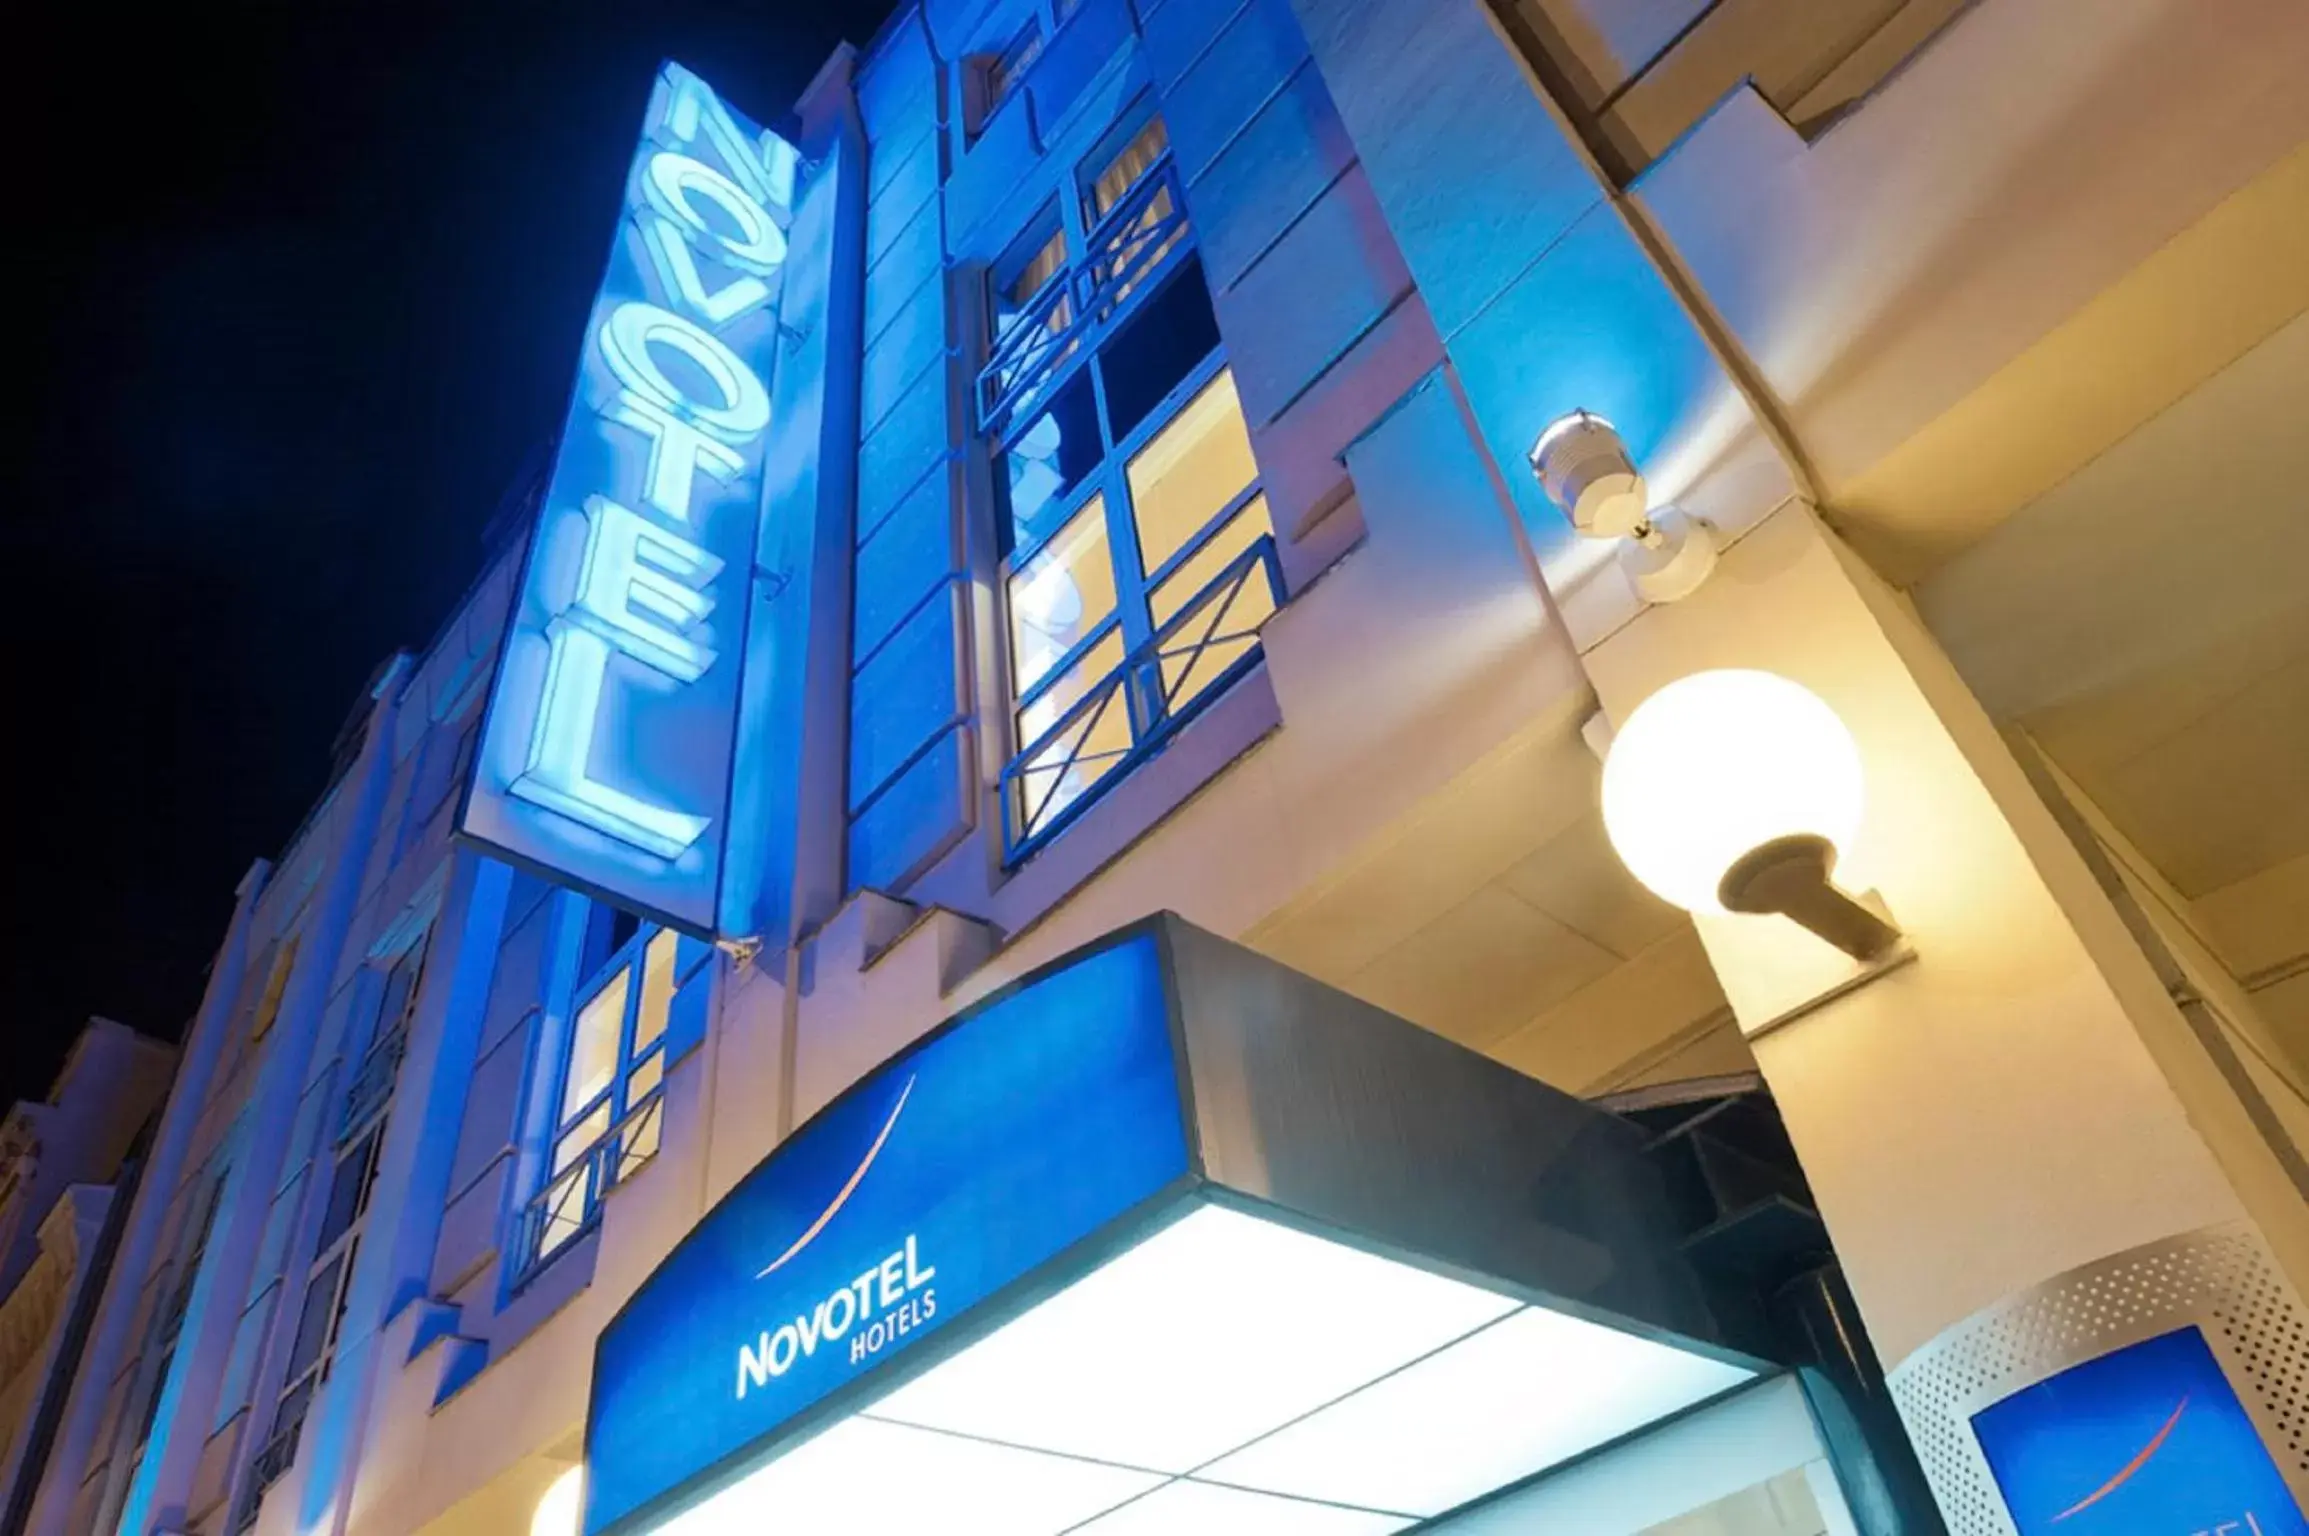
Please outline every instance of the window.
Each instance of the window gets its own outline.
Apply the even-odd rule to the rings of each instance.
[[[990,275],[991,356],[979,379],[978,407],[993,450],[1007,632],[1013,757],[1002,775],[1007,857],[1021,859],[1258,657],[1258,631],[1281,597],[1269,515],[1159,118],[1128,120],[1084,166],[1072,206],[1047,210]]]
[[[998,51],[978,54],[969,61],[974,84],[965,103],[968,137],[973,141],[999,108],[1018,88],[1044,53],[1047,43],[1080,10],[1081,0],[1034,0],[1029,18]]]
[[[190,1216],[177,1235],[183,1248],[173,1268],[166,1271],[143,1353],[154,1361],[149,1371],[142,1373],[142,1389],[147,1395],[140,1413],[138,1433],[125,1464],[128,1470],[123,1487],[132,1486],[148,1453],[194,1287],[203,1264],[207,1242],[211,1237],[229,1166],[221,1155],[217,1164],[197,1175],[199,1182],[191,1196]]]
[[[273,954],[266,981],[252,1021],[249,1037],[252,1044],[261,1039],[269,1032],[277,1020],[288,980],[296,957],[300,936],[292,934],[277,947]]]
[[[990,117],[995,109],[1010,96],[1042,53],[1044,36],[1040,18],[1032,18],[1004,49],[989,60],[985,67],[985,105],[980,118]]]
[[[350,1077],[332,1140],[321,1124],[311,1172],[323,1199],[312,1257],[300,1265],[305,1278],[267,1438],[255,1456],[234,1529],[241,1530],[254,1522],[266,1491],[292,1466],[314,1394],[330,1373],[348,1304],[365,1220],[375,1190],[384,1136],[401,1063],[418,1004],[430,935],[428,929],[393,958],[373,984],[374,1009],[360,1063]],[[292,1161],[302,1162],[304,1149],[292,1144]],[[293,1214],[302,1179],[287,1208]]]
[[[525,1270],[548,1259],[593,1224],[606,1191],[647,1164],[660,1147],[667,1030],[676,983],[680,942],[674,931],[644,925],[631,915],[597,903],[591,910],[581,945],[581,984],[568,1033],[554,1064],[550,1135],[541,1191],[530,1201],[520,1241]]]

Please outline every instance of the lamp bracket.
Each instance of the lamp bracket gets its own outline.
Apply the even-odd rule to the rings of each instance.
[[[1902,936],[1896,926],[1834,885],[1832,877],[1836,856],[1834,845],[1818,835],[1798,834],[1772,839],[1742,856],[1725,872],[1717,896],[1727,910],[1739,913],[1784,915],[1858,961],[1871,962],[1895,946]]]

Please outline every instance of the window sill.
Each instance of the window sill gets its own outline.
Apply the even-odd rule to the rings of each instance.
[[[979,839],[969,839],[901,895],[910,903],[941,906],[982,918],[1012,942],[1144,839],[1283,723],[1279,704],[1263,658],[1217,698],[1211,700],[1162,747],[1020,864],[971,891],[968,885],[987,881],[987,853]]]

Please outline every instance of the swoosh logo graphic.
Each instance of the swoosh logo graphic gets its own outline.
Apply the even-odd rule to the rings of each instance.
[[[2190,1399],[2185,1395],[2165,1423],[2143,1449],[2112,1478],[2084,1499],[2051,1517],[2050,1524],[2063,1521],[2097,1504],[2112,1494],[2141,1470],[2164,1444],[2177,1425]]]
[[[858,1166],[831,1202],[790,1247],[757,1274],[756,1279],[765,1278],[791,1261],[815,1240],[856,1191],[888,1141],[909,1098],[917,1079],[910,1077],[902,1090],[885,1123]]]

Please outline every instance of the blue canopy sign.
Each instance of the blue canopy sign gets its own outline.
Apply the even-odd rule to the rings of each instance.
[[[598,1343],[586,1438],[586,1532],[599,1532],[749,1451],[861,1376],[1190,1176],[1190,1158],[1159,934],[1143,926],[973,1009],[863,1079],[788,1139],[710,1212],[607,1327]]]

